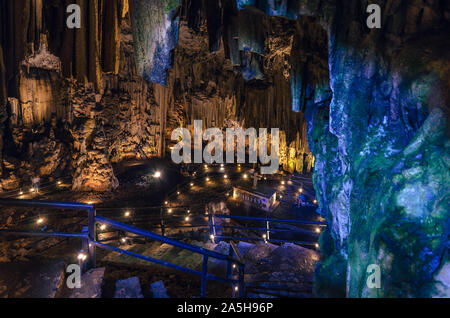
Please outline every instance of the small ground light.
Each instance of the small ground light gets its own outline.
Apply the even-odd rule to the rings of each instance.
[[[228,175],[224,175],[224,179],[228,179]]]
[[[191,212],[191,210],[187,210],[187,213],[190,214]]]
[[[209,176],[208,178],[207,176],[206,181],[209,182],[210,180]]]
[[[247,173],[246,175],[245,173],[243,176],[244,179],[247,179],[248,177]]]
[[[30,191],[32,193],[33,193],[37,190],[35,188],[31,188]]]
[[[236,264],[233,264],[233,269],[236,269]]]
[[[298,190],[300,191],[298,192],[303,193],[303,189],[302,188]]]
[[[261,237],[263,238],[266,243],[267,241],[267,235],[265,234]]]
[[[77,258],[79,259],[77,260],[84,261],[87,259],[87,255],[83,253],[79,253]]]
[[[169,208],[168,213],[172,213],[173,211],[174,210],[170,209]]]
[[[216,239],[215,238],[215,237],[212,233],[210,236],[211,241],[212,240]]]
[[[318,250],[319,247],[319,244],[317,243],[316,242],[315,246]]]
[[[189,222],[190,221],[190,217],[188,215],[185,219],[186,222]]]
[[[106,224],[105,226],[104,224],[100,226],[100,230],[104,231],[106,228]]]
[[[40,224],[44,223],[44,219],[43,218],[39,218],[36,223],[39,224]]]
[[[314,200],[314,204],[317,204],[317,200]]]
[[[285,181],[282,181],[281,184],[284,185],[285,185]]]
[[[235,288],[236,293],[239,289],[239,287],[237,285]]]
[[[19,195],[23,195],[24,193],[25,192],[21,191],[20,190]]]
[[[160,178],[161,176],[161,172],[157,171],[156,173],[155,171],[154,177],[156,178]]]
[[[320,233],[321,232],[320,228],[316,228],[316,231],[315,229],[316,233]]]
[[[63,183],[60,181],[58,181],[57,184],[60,185]]]
[[[190,183],[190,186],[193,187],[194,185],[194,183]]]
[[[126,216],[124,217],[129,217],[131,213],[128,211],[126,211],[124,215]]]
[[[122,238],[121,241],[123,243],[125,243],[127,241],[126,238]]]

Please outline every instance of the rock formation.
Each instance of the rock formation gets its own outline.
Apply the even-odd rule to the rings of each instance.
[[[298,0],[294,1],[217,0],[78,0],[82,13],[82,29],[67,29],[65,7],[73,1],[18,0],[0,2],[0,191],[18,188],[35,176],[52,179],[72,175],[74,190],[110,190],[118,187],[112,164],[125,160],[163,157],[169,150],[171,130],[182,126],[191,128],[195,119],[203,119],[205,126],[277,127],[281,129],[280,165],[289,172],[314,170],[314,181],[321,213],[331,225],[321,236],[322,259],[316,271],[315,287],[317,296],[381,297],[448,296],[449,179],[449,112],[450,60],[449,53],[450,5],[447,1],[373,0],[381,9],[381,29],[369,29],[366,23],[369,1]],[[366,271],[372,263],[381,267],[382,289],[370,289],[366,283],[371,274]]]
[[[322,236],[323,259],[317,270],[316,285],[318,295],[360,297],[414,297],[448,296],[448,288],[444,293],[442,286],[448,286],[448,260],[447,256],[449,228],[448,109],[449,68],[448,42],[439,35],[448,32],[450,7],[438,1],[426,3],[415,1],[374,1],[382,7],[382,29],[368,29],[365,22],[366,1],[341,3],[309,0],[303,1],[258,2],[259,9],[269,14],[298,19],[309,14],[318,18],[327,31],[329,40],[330,84],[334,95],[329,106],[321,103],[305,111],[309,122],[309,138],[312,151],[317,157],[314,179],[322,213],[329,221],[330,227]],[[380,265],[382,275],[382,289],[370,289],[366,283],[370,274],[366,269],[372,264]]]

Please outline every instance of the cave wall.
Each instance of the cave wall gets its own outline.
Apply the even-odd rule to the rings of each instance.
[[[161,130],[163,149],[167,150],[171,144],[170,138],[172,130],[182,126],[193,130],[193,120],[202,119],[205,127],[253,127],[257,128],[280,127],[282,137],[280,150],[281,164],[286,171],[310,172],[314,163],[307,141],[307,123],[303,112],[307,104],[318,98],[331,99],[331,91],[328,84],[327,41],[326,33],[315,20],[293,21],[273,17],[250,10],[239,11],[235,1],[226,0],[220,1],[184,0],[179,8],[163,11],[168,5],[162,2],[157,6],[150,0],[140,2],[133,17],[138,71],[146,73],[142,75],[155,83],[155,95],[162,114]],[[170,54],[164,51],[156,52],[154,46],[162,41],[161,47],[173,46],[176,39],[176,47]],[[178,30],[176,35],[164,36],[174,29]],[[298,73],[297,69],[306,70],[311,72]],[[296,64],[291,69],[292,61],[298,60]],[[299,93],[291,87],[300,87]]]
[[[448,36],[450,12],[449,3],[444,1],[371,1],[382,7],[382,29],[370,29],[366,25],[368,1],[239,1],[242,5],[249,4],[268,14],[298,19],[305,15],[317,16],[328,33],[330,77],[333,98],[329,106],[320,104],[306,110],[310,145],[316,157],[314,179],[322,214],[326,217],[330,225],[321,238],[322,260],[316,271],[316,291],[319,296],[380,297],[430,297],[449,296],[449,263],[448,259],[449,215],[449,125],[448,121],[449,101],[449,46]],[[380,289],[370,289],[366,283],[370,273],[366,270],[371,263],[381,266],[382,284]]]
[[[118,187],[112,165],[128,159],[144,159],[163,156],[169,152],[171,131],[181,126],[191,127],[195,119],[203,119],[206,127],[281,127],[281,154],[282,167],[288,171],[310,172],[314,163],[307,141],[307,124],[303,112],[297,111],[307,103],[304,96],[296,111],[292,111],[290,78],[296,75],[289,68],[294,55],[305,61],[298,49],[304,41],[313,43],[317,37],[323,46],[327,38],[324,33],[310,37],[297,22],[273,18],[258,12],[239,12],[234,1],[213,2],[207,1],[167,1],[83,0],[77,1],[82,11],[81,29],[66,28],[66,6],[71,1],[37,1],[3,2],[0,12],[2,16],[0,44],[6,49],[0,64],[0,91],[2,99],[2,139],[1,190],[6,191],[26,187],[35,176],[50,180],[72,175],[74,190],[109,190]],[[264,26],[261,32],[246,23],[249,18]],[[325,50],[317,65],[327,72]],[[297,81],[304,91],[313,96],[304,81]]]

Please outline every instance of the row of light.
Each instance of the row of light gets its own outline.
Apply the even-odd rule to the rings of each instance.
[[[300,188],[299,191],[299,193],[303,193],[303,188]],[[316,204],[318,203],[317,199],[314,199],[313,203]]]
[[[29,193],[35,193],[39,191],[40,190],[36,187],[32,187],[29,189]],[[20,190],[19,193],[20,196],[22,196],[26,193],[22,190]],[[58,186],[62,186],[63,185],[62,181],[57,181],[57,184]]]

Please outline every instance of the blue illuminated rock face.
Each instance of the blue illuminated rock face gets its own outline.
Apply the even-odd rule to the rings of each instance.
[[[311,76],[319,67],[309,67],[317,54],[313,51],[305,62],[294,54],[290,63],[292,106],[295,111],[304,111],[309,123],[308,131],[309,145],[316,157],[314,180],[321,214],[328,219],[329,227],[321,236],[322,259],[316,270],[315,288],[317,296],[382,297],[411,297],[450,296],[448,249],[450,193],[450,153],[448,107],[450,44],[445,36],[449,30],[441,23],[450,12],[434,2],[424,3],[390,1],[390,6],[378,0],[383,9],[381,30],[369,30],[365,24],[367,14],[360,2],[341,1],[338,9],[334,0],[236,0],[236,9],[243,10],[229,18],[232,23],[224,37],[233,67],[241,69],[244,80],[258,80],[265,76],[260,57],[265,52],[267,38],[264,29],[264,14],[302,20],[304,16],[315,16],[328,35],[329,47],[329,83],[315,82],[321,75]],[[171,50],[176,46],[178,24],[173,11],[179,1],[136,1],[134,25],[138,70],[148,80],[164,84],[167,70],[171,65]],[[367,270],[372,263],[381,268],[381,288],[370,288],[366,282],[370,275]],[[310,44],[299,43],[294,50],[312,50]],[[218,34],[210,35],[210,41],[215,41],[217,49]],[[307,35],[315,31],[298,25]],[[334,92],[330,102],[329,87]],[[221,27],[213,24],[216,31]],[[223,0],[228,7],[231,2]]]
[[[330,83],[334,97],[329,105],[318,97],[316,105],[306,104],[306,115],[309,121],[309,144],[316,157],[314,180],[322,215],[328,219],[329,227],[321,236],[322,260],[316,270],[316,292],[318,296],[376,297],[413,297],[450,296],[449,267],[448,254],[450,222],[450,150],[448,112],[449,98],[449,42],[441,36],[448,32],[440,22],[450,9],[442,10],[438,4],[394,3],[389,7],[383,6],[383,27],[379,30],[369,30],[365,24],[365,11],[358,5],[346,2],[338,9],[335,1],[268,1],[238,1],[239,9],[249,4],[268,14],[293,18],[309,15],[318,17],[329,35],[329,55]],[[371,273],[366,270],[373,263],[381,268],[381,288],[371,288],[367,283]],[[300,67],[292,82],[294,109],[301,105],[299,91],[303,79]]]
[[[141,0],[134,1],[133,24],[133,31],[134,35],[136,63],[138,72],[148,81],[165,85],[166,83],[167,70],[172,67],[172,52],[178,42],[179,18],[174,16],[176,8],[180,5],[180,0]]]

